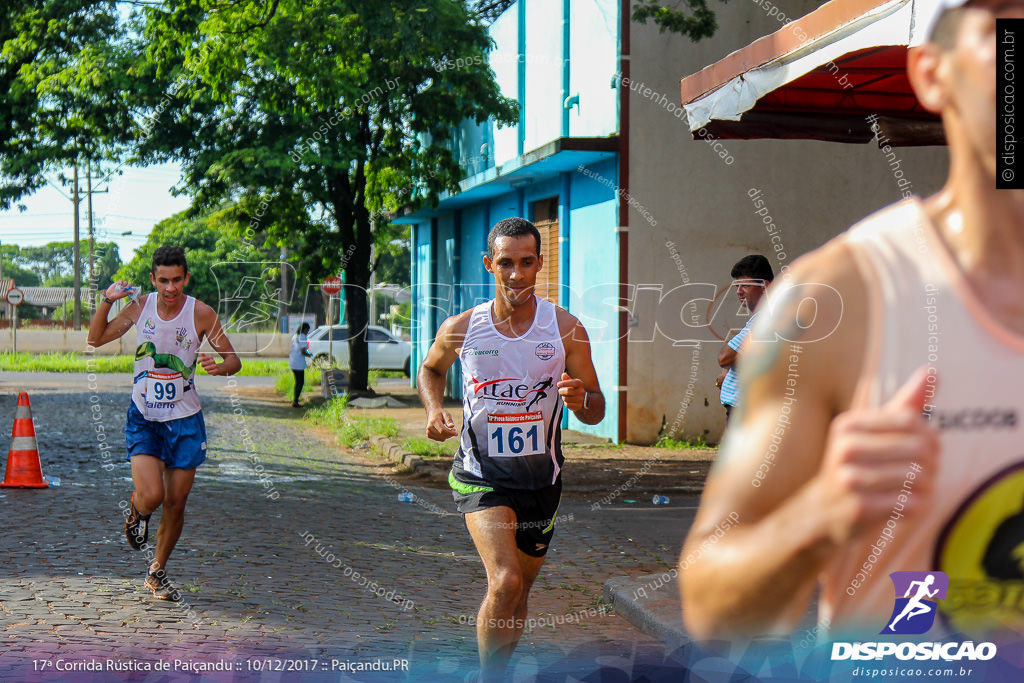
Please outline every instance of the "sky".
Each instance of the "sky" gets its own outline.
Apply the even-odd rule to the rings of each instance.
[[[123,168],[121,175],[114,174],[104,183],[94,182],[93,206],[95,237],[98,241],[112,241],[117,242],[122,263],[130,261],[136,249],[143,244],[155,224],[188,207],[189,202],[187,196],[173,197],[170,190],[179,178],[179,167],[176,163],[142,168]],[[69,241],[73,239],[74,211],[71,185],[61,188],[56,174],[49,174],[50,184],[20,202],[27,210],[20,213],[16,207],[8,211],[0,211],[0,243],[24,246],[38,246],[55,241]],[[80,192],[83,198],[80,207],[80,237],[88,239],[88,226],[84,171],[80,171]],[[111,166],[106,166],[103,171],[110,174]],[[71,168],[64,171],[70,178]],[[105,189],[106,193],[94,192]]]

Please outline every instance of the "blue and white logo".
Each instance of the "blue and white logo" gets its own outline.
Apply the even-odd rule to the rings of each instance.
[[[949,582],[948,576],[942,572],[898,571],[890,574],[896,596],[893,610],[888,622],[879,634],[924,634],[932,627],[938,608],[938,601],[946,598]]]

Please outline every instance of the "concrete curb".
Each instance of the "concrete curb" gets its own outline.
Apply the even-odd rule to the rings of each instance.
[[[613,606],[616,612],[640,630],[664,643],[670,651],[689,646],[693,641],[686,631],[682,618],[682,603],[678,588],[678,580],[671,568],[664,572],[633,577],[614,577],[607,580],[603,587],[604,600]],[[809,603],[801,621],[794,630],[794,638],[812,638],[821,629],[817,624],[818,613],[817,598]]]
[[[681,604],[677,580],[669,570],[663,573],[631,577],[614,577],[607,580],[603,588],[604,600],[613,606],[616,612],[643,632],[661,641],[671,651],[686,645],[691,641],[682,624]]]
[[[396,443],[386,436],[375,435],[370,437],[370,443],[373,448],[394,464],[404,465],[420,475],[425,476],[442,483],[447,482],[447,477],[450,464],[436,465],[415,454],[403,450],[400,444]]]

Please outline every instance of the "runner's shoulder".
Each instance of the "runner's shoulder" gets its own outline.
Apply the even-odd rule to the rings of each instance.
[[[468,331],[469,324],[474,309],[468,309],[457,314],[450,316],[444,320],[438,329],[434,342],[444,347],[453,348],[460,347]]]
[[[196,333],[200,335],[200,338],[209,336],[214,327],[217,322],[217,311],[211,306],[193,297],[196,301],[193,311],[193,321],[196,325]]]
[[[782,328],[786,331],[785,339],[795,342],[823,341],[833,336],[833,332],[841,327],[855,334],[851,327],[855,324],[863,326],[868,303],[868,288],[853,249],[843,233],[817,249],[801,257],[776,277],[768,291],[765,301],[767,315],[757,317],[767,319],[760,327],[763,332],[768,325],[777,332]]]
[[[197,331],[209,331],[217,317],[217,313],[215,309],[197,298],[194,297],[194,304],[193,315],[196,322],[202,324],[197,326]]]
[[[774,281],[761,305],[751,330],[745,363],[754,367],[747,369],[741,367],[741,383],[746,375],[752,382],[757,377],[765,380],[763,387],[751,388],[754,393],[770,387],[769,393],[777,394],[787,379],[795,356],[799,357],[803,385],[807,393],[813,393],[833,411],[845,410],[849,405],[860,376],[871,331],[868,289],[852,248],[843,234],[796,261]]]
[[[555,305],[556,319],[560,334],[563,340],[568,338],[577,339],[586,338],[586,331],[579,319],[561,306]],[[571,336],[569,335],[578,329],[583,332]]]

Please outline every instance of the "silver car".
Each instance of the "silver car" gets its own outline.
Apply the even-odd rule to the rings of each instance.
[[[377,326],[367,326],[367,341],[369,361],[369,369],[384,370],[399,370],[409,377],[411,357],[411,343],[397,338],[384,328]],[[348,325],[334,325],[332,339],[328,336],[329,326],[318,327],[307,335],[307,349],[312,358],[312,365],[317,368],[338,367],[349,367]]]

